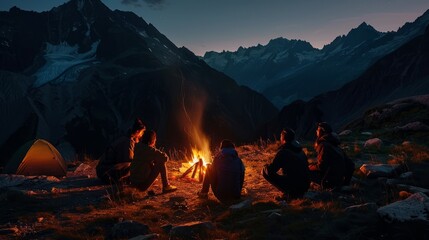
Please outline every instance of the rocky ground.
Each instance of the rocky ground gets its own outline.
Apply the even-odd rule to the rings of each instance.
[[[94,167],[97,162],[91,161],[71,167],[68,176],[62,179],[51,177],[31,177],[0,175],[0,239],[167,239],[429,239],[429,189],[429,152],[427,147],[407,142],[403,144],[372,143],[354,140],[342,145],[356,162],[356,170],[350,187],[334,193],[321,190],[314,184],[304,198],[286,202],[273,199],[280,194],[261,177],[260,170],[265,163],[274,156],[277,147],[276,143],[261,142],[251,145],[239,146],[238,151],[246,166],[245,187],[248,194],[239,202],[228,205],[220,204],[210,192],[208,200],[199,199],[195,193],[202,187],[198,181],[180,177],[181,159],[172,159],[168,164],[172,183],[179,188],[175,193],[161,194],[160,179],[151,186],[156,195],[152,196],[131,187],[103,185],[95,178]],[[314,160],[311,144],[307,144],[306,152],[310,160]]]

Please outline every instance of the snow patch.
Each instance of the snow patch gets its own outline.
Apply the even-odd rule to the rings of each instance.
[[[33,85],[34,87],[38,87],[51,81],[58,77],[68,69],[77,65],[90,62],[95,60],[95,56],[99,41],[92,43],[90,51],[83,53],[78,53],[78,45],[71,46],[64,42],[57,45],[47,43],[44,57],[46,61],[45,65],[38,70],[34,75],[37,78]]]

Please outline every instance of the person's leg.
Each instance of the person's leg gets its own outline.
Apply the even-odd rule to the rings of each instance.
[[[161,176],[162,186],[163,190],[163,193],[173,192],[173,191],[177,190],[177,187],[170,184],[168,180],[168,174],[166,164],[166,162],[155,162],[154,169],[155,167],[155,171],[159,172]]]
[[[146,179],[142,182],[135,185],[141,190],[144,191],[148,189],[153,183],[159,174],[160,172],[160,168],[158,167],[153,166],[151,169],[150,173]]]
[[[210,188],[210,186],[213,182],[213,176],[214,172],[212,167],[213,166],[209,164],[207,167],[203,182],[203,185],[201,190],[200,193],[205,194],[207,194]]]
[[[282,177],[276,174],[269,174],[269,173],[266,166],[265,166],[262,171],[262,174],[265,179],[271,184],[279,190],[284,193],[288,192],[287,191],[287,188],[285,184],[285,179]]]
[[[166,164],[165,162],[159,162],[155,161],[154,164],[154,170],[159,173],[160,173],[161,176],[162,186],[165,187],[169,186],[168,175],[167,171]]]

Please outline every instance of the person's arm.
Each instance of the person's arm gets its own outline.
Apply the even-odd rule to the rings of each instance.
[[[318,146],[319,149],[318,152],[317,160],[318,158],[318,169],[323,172],[325,172],[330,168],[329,159],[330,154],[329,153],[329,147],[328,147],[323,143]]]
[[[152,148],[153,152],[153,154],[152,154],[154,158],[154,162],[164,163],[168,161],[169,158],[167,154],[155,148]]]
[[[275,158],[267,165],[267,169],[269,174],[276,174],[277,172],[281,167],[281,162],[285,154],[283,150],[279,150],[281,151],[277,152]]]

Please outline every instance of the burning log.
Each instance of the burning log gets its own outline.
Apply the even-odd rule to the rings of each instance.
[[[181,178],[183,178],[190,174],[192,172],[191,178],[192,178],[193,180],[198,172],[198,178],[199,182],[201,182],[203,181],[205,168],[204,165],[203,161],[200,157],[200,159],[185,171],[180,177]]]

